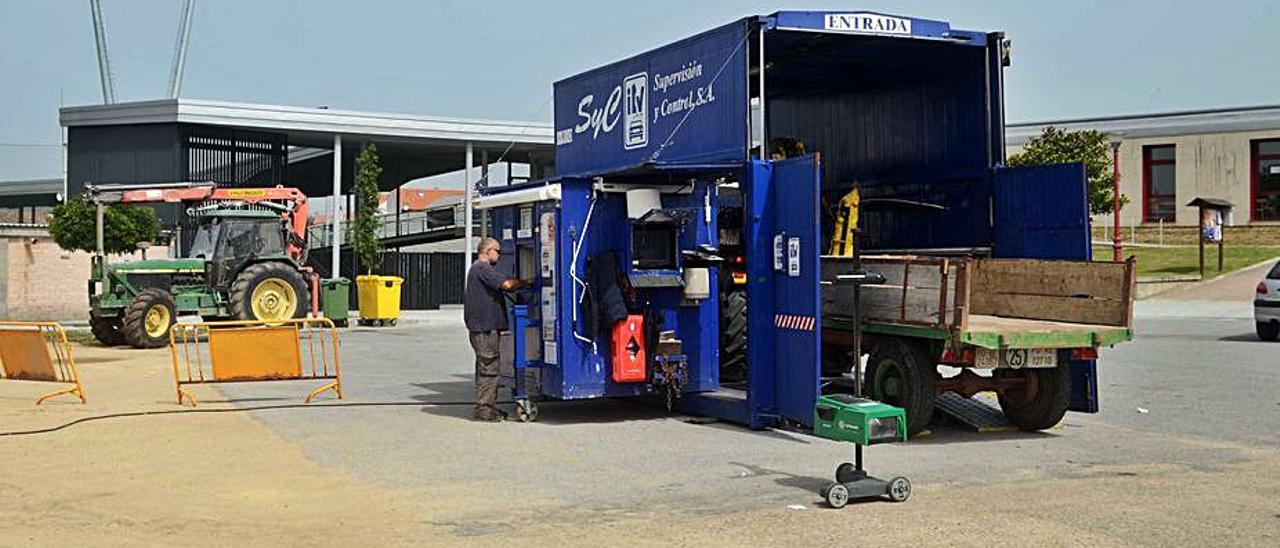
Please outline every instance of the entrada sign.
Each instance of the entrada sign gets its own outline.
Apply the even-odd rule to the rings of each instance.
[[[826,14],[824,20],[824,29],[834,31],[877,34],[906,35],[912,35],[912,21],[909,19],[864,12],[844,13]]]

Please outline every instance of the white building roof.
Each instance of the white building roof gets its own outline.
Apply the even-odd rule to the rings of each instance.
[[[1040,134],[1045,126],[1054,126],[1061,129],[1080,130],[1090,129],[1119,134],[1124,138],[1166,137],[1179,135],[1271,130],[1280,130],[1280,105],[1179,111],[1160,113],[1030,122],[1008,124],[1006,128],[1007,145],[1014,146],[1023,144],[1031,138]]]
[[[508,144],[553,145],[552,125],[547,123],[455,118],[320,108],[296,107],[180,98],[100,105],[65,107],[60,110],[60,124],[67,127],[160,123],[187,123],[237,127],[300,133],[360,135],[421,140]]]

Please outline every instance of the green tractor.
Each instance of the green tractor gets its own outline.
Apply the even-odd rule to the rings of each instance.
[[[219,189],[212,183],[176,183],[163,185],[135,186],[131,185],[89,186],[86,193],[98,207],[98,252],[93,259],[89,287],[90,323],[94,337],[106,345],[127,344],[136,348],[154,348],[168,344],[169,331],[179,315],[198,315],[207,320],[242,320],[277,321],[302,317],[315,308],[312,299],[317,278],[305,264],[306,196],[294,188]],[[165,202],[191,204],[186,212],[196,221],[197,231],[186,257],[109,264],[102,250],[102,215],[104,203]]]

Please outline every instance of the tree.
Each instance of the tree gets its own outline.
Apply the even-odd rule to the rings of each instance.
[[[137,250],[138,242],[153,242],[160,232],[160,223],[154,210],[148,207],[124,205],[112,205],[104,209],[104,251],[109,254],[129,253]],[[55,242],[60,248],[70,251],[82,250],[91,253],[96,252],[96,205],[81,198],[76,198],[59,205],[50,211],[49,230]]]
[[[370,144],[363,148],[356,161],[357,170],[353,192],[356,203],[356,211],[350,234],[350,243],[360,265],[370,274],[379,263],[381,247],[378,240],[379,218],[379,178],[383,170],[377,151],[376,145]]]
[[[1113,196],[1114,178],[1109,136],[1105,133],[1095,130],[1070,131],[1047,126],[1040,135],[1027,142],[1022,151],[1009,157],[1008,164],[1012,166],[1072,163],[1081,163],[1085,166],[1088,183],[1089,209],[1092,215],[1111,213],[1113,208]],[[1121,209],[1129,201],[1121,194]]]

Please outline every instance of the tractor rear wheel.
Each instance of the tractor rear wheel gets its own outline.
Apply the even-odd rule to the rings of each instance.
[[[230,307],[233,317],[240,320],[263,321],[278,321],[303,317],[307,314],[310,297],[305,278],[297,269],[288,264],[280,262],[266,262],[252,265],[246,268],[236,277],[229,292]]]
[[[720,324],[720,377],[722,382],[740,382],[746,380],[747,368],[747,301],[745,291],[732,289],[722,293]]]
[[[108,346],[117,346],[126,343],[122,330],[122,322],[120,318],[102,317],[91,317],[90,322],[91,331],[96,340],[102,344]]]
[[[869,357],[864,378],[864,393],[873,399],[905,409],[909,435],[914,435],[924,430],[931,422],[935,404],[935,380],[937,376],[937,361],[931,358],[926,345],[896,337],[883,337],[878,340]]]
[[[134,297],[126,311],[121,327],[121,333],[128,344],[136,348],[156,348],[168,344],[169,330],[176,321],[176,309],[173,296],[166,291],[156,288],[149,288],[143,290]]]

